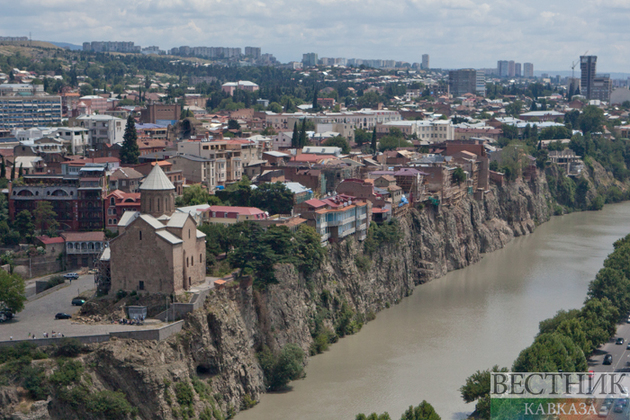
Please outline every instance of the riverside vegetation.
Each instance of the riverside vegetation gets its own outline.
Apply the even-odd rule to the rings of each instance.
[[[587,296],[583,308],[566,311],[561,309],[554,317],[539,322],[539,331],[532,345],[522,350],[510,369],[515,372],[583,372],[588,369],[587,358],[599,346],[609,341],[614,334],[621,315],[627,315],[630,310],[630,234],[614,243],[614,251],[604,260],[604,266],[589,285]],[[496,367],[483,371],[478,371],[468,378],[465,385],[461,387],[462,398],[468,403],[476,401],[476,414],[479,418],[490,419],[490,372],[508,371],[508,369]]]

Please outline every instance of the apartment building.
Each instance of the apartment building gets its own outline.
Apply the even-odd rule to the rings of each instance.
[[[10,130],[40,126],[56,125],[61,123],[62,111],[61,97],[57,96],[0,96],[0,129],[8,129]]]
[[[103,206],[106,192],[105,167],[94,165],[81,168],[78,175],[25,175],[22,180],[11,183],[9,191],[9,214],[12,221],[22,210],[35,211],[38,201],[49,201],[57,215],[56,219],[59,223],[62,230],[85,231],[102,230],[104,226]]]
[[[204,184],[207,188],[211,190],[215,188],[217,183],[216,159],[184,154],[179,154],[166,160],[171,163],[174,170],[181,170],[187,181],[194,184],[199,183]]]
[[[277,130],[292,130],[295,123],[300,122],[304,119],[308,119],[316,124],[343,124],[352,128],[353,130],[358,128],[371,129],[378,124],[394,121],[399,121],[402,119],[400,113],[394,110],[374,110],[366,109],[361,111],[351,112],[335,112],[320,114],[288,113],[277,114],[269,112],[265,113],[265,127],[272,127]]]
[[[325,245],[329,242],[338,242],[351,235],[355,235],[358,240],[364,240],[367,236],[367,231],[371,218],[372,202],[359,200],[356,197],[339,194],[332,197],[323,199],[312,199],[296,205],[294,212],[300,214],[301,218],[306,219],[308,225],[314,227],[321,237],[322,244]]]
[[[90,147],[95,147],[98,145],[111,145],[123,142],[123,137],[126,124],[125,120],[115,117],[107,115],[85,115],[76,118],[75,122],[76,126],[82,127],[88,129],[88,142]]]
[[[406,120],[402,121],[398,121],[381,124],[377,126],[377,134],[384,135],[389,134],[391,128],[396,128],[400,129],[402,133],[409,137],[416,135],[419,140],[424,140],[432,142],[438,142],[448,140],[453,140],[455,137],[454,128],[450,120],[425,120],[409,121]]]

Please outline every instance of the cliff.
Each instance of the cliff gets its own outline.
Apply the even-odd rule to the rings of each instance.
[[[183,332],[163,342],[141,342],[130,340],[115,340],[91,347],[90,352],[79,356],[86,373],[70,388],[88,384],[91,392],[107,390],[122,391],[141,419],[201,418],[206,420],[229,417],[241,409],[248,408],[265,389],[263,375],[255,354],[264,344],[276,351],[291,342],[312,353],[322,350],[312,344],[320,333],[336,331],[340,336],[358,330],[362,323],[373,318],[376,313],[412,293],[417,285],[440,277],[449,271],[465,267],[480,260],[483,254],[501,248],[513,238],[532,232],[536,226],[550,219],[552,200],[543,174],[529,182],[521,181],[493,187],[484,200],[478,201],[469,196],[450,208],[430,207],[412,210],[400,220],[397,228],[367,244],[350,239],[331,246],[326,260],[319,270],[306,279],[290,265],[275,267],[279,283],[261,291],[236,286],[211,293],[203,309],[188,315]],[[56,389],[47,403],[34,405],[34,411],[17,412],[13,418],[70,419],[101,419],[105,415],[68,402],[67,395]],[[4,414],[15,413],[17,395],[0,392],[0,399],[11,403],[4,410]],[[186,387],[192,391],[187,399]]]

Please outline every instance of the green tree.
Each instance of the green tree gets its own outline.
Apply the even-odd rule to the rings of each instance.
[[[355,143],[360,146],[370,141],[369,133],[366,130],[359,128],[354,131],[354,132]]]
[[[491,372],[507,372],[508,368],[499,368],[497,364],[490,369],[482,371],[478,371],[466,379],[466,383],[460,388],[460,392],[464,401],[468,403],[477,401],[475,410],[481,419],[490,419],[490,390]]]
[[[587,300],[579,315],[579,319],[583,325],[583,329],[592,345],[592,350],[601,344],[606,342],[616,333],[616,325],[619,318],[619,312],[609,299],[605,297],[601,299],[593,298]]]
[[[584,372],[588,367],[585,355],[580,347],[573,342],[570,337],[557,333],[551,333],[549,334],[542,334],[537,337],[532,345],[521,352],[513,365],[512,370],[516,372],[556,372],[560,370],[564,372]]]
[[[395,150],[399,147],[411,147],[412,143],[408,141],[401,136],[388,135],[380,139],[379,144],[379,151]]]
[[[268,212],[273,215],[278,214],[290,214],[292,210],[294,201],[294,195],[284,184],[280,182],[274,183],[267,183],[259,185],[258,188],[252,191],[250,201],[251,205],[260,209]]]
[[[23,279],[17,274],[10,274],[4,270],[0,270],[0,308],[5,308],[14,313],[18,313],[24,309],[24,305],[26,301],[25,292],[25,284]]]
[[[18,178],[22,178],[23,176],[23,163],[20,163],[18,174]]]
[[[4,156],[2,156],[2,159],[0,169],[0,179],[5,179],[6,177],[6,166]]]
[[[584,134],[589,133],[598,132],[602,132],[605,121],[603,110],[598,107],[590,105],[586,105],[582,110],[582,112],[578,120],[578,124],[580,128]]]
[[[299,138],[298,147],[302,148],[302,147],[306,146],[308,142],[306,130],[306,120],[304,117],[302,120],[302,124],[300,133]]]
[[[35,228],[32,219],[32,214],[27,210],[23,210],[15,216],[14,226],[20,234],[23,239],[30,239],[34,232]]]
[[[139,149],[137,142],[137,134],[135,126],[135,122],[134,118],[130,115],[127,120],[124,136],[123,134],[123,142],[120,151],[119,156],[122,164],[136,164],[139,162],[138,158],[140,154]]]
[[[350,153],[350,147],[348,142],[346,138],[342,136],[339,135],[337,136],[326,139],[323,143],[324,146],[335,147],[340,147],[342,150],[342,154],[346,154]]]
[[[195,184],[184,188],[182,198],[178,201],[178,205],[183,206],[189,206],[203,204],[208,204],[212,197],[204,187],[200,184]]]
[[[319,92],[318,88],[315,88],[313,96],[312,106],[313,110],[317,110],[318,108],[318,94]]]
[[[81,96],[85,96],[92,95],[94,94],[94,90],[91,84],[87,83],[83,83],[80,88],[80,92]]]
[[[434,408],[427,401],[423,400],[417,407],[410,406],[401,416],[401,420],[441,420],[441,418],[436,412]]]
[[[599,271],[595,279],[589,285],[587,296],[592,299],[597,299],[608,298],[621,314],[630,312],[630,280],[627,279],[623,272],[614,268],[606,267]]]
[[[284,388],[290,381],[303,378],[305,376],[304,367],[306,356],[305,352],[297,345],[291,343],[284,346],[279,354],[274,354],[269,348],[265,347],[258,355],[259,362],[263,371],[267,388],[272,391]]]
[[[241,128],[241,127],[237,120],[231,119],[229,119],[228,122],[228,130],[240,130]]]
[[[501,129],[503,132],[503,136],[511,140],[518,138],[518,128],[514,125],[506,124],[502,124]]]
[[[42,233],[46,232],[50,236],[56,236],[56,233],[59,227],[59,224],[56,219],[57,218],[57,214],[53,209],[52,203],[47,201],[38,201],[36,209],[32,212],[35,219],[35,227]]]
[[[293,132],[291,142],[291,147],[294,148],[298,148],[299,146],[299,138],[300,138],[298,130],[298,124],[297,120],[294,124]]]
[[[10,180],[13,181],[14,181],[15,177],[15,163],[14,163],[11,168],[11,176]]]
[[[453,182],[459,185],[466,180],[466,174],[464,170],[460,167],[457,167],[454,171],[452,175]]]

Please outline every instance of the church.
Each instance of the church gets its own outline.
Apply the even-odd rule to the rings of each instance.
[[[119,235],[110,242],[110,261],[111,281],[110,294],[114,294],[121,290],[160,294],[178,294],[205,280],[206,268],[206,259],[205,234],[198,230],[196,222],[190,214],[175,211],[175,188],[158,164],[155,165],[140,187],[141,197],[140,211],[125,211],[118,224]]]

